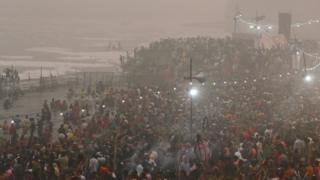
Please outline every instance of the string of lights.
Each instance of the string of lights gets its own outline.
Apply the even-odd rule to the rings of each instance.
[[[270,24],[266,24],[262,25],[254,22],[247,21],[249,20],[244,19],[241,13],[239,13],[239,14],[235,16],[236,20],[241,23],[248,25],[249,28],[252,29],[259,30],[257,31],[262,30],[266,32],[269,32],[275,28],[279,28],[275,25]],[[301,54],[299,53],[301,52],[308,57],[316,59],[316,61],[319,61],[317,64],[312,67],[306,69],[307,71],[311,71],[316,69],[319,67],[320,67],[320,56],[310,53],[306,52],[303,50],[299,49],[299,51],[297,51],[297,55]],[[315,23],[320,23],[320,19],[313,19],[306,21],[292,24],[291,26],[295,28],[299,28],[306,25],[311,25]]]
[[[296,23],[292,24],[292,27],[296,27],[299,28],[306,25],[311,25],[315,23],[320,23],[320,19],[313,19],[300,23]]]
[[[235,17],[237,20],[237,21],[242,23],[248,25],[249,28],[251,29],[262,30],[266,31],[270,31],[277,26],[271,24],[267,24],[263,25],[253,22],[250,22],[250,21],[243,18],[242,19],[242,15],[239,15]]]
[[[246,78],[234,80],[224,81],[213,81],[205,83],[202,83],[202,86],[221,86],[236,85],[240,85],[253,84],[269,80],[279,80],[289,78],[300,75],[302,71],[294,70],[296,71],[279,74],[277,74],[267,77],[268,76],[263,76],[256,78]]]
[[[320,57],[317,55],[306,52],[305,51],[300,49],[301,50],[297,51],[297,55],[298,55],[302,54],[298,51],[300,51],[305,55],[311,58],[313,58],[317,61],[319,62],[315,65],[311,67],[305,69],[308,71],[311,71],[317,69],[319,66],[320,68]]]
[[[261,24],[244,19],[241,14],[240,14],[235,17],[237,20],[237,21],[247,25],[250,29],[262,30],[266,31],[270,31],[276,28],[278,28],[279,27],[273,24]],[[310,20],[303,22],[298,22],[291,25],[291,27],[295,28],[299,28],[307,25],[311,25],[316,23],[320,23],[320,19],[310,19]]]
[[[242,80],[222,81],[215,81],[207,83],[202,83],[202,86],[208,85],[219,86],[224,85],[222,86],[233,85],[242,85],[251,83],[255,83],[268,80],[274,80],[278,79],[279,80],[296,76],[302,77],[300,76],[306,72],[303,70],[294,70],[293,72],[289,72],[277,74],[270,76],[261,76],[258,78],[243,78]],[[302,49],[297,48],[296,55],[299,56],[303,54],[308,57],[316,59],[318,62],[317,64],[311,67],[305,69],[308,71],[312,71],[320,67],[320,56],[316,54],[314,54],[307,52]],[[304,80],[308,82],[312,81],[313,78],[308,73],[304,75]]]

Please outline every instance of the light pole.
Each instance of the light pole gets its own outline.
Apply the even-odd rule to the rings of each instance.
[[[190,75],[189,73],[190,77],[189,75],[190,81],[190,94],[189,92],[190,98],[190,123],[189,121],[190,125],[189,123],[190,128],[189,126],[190,130],[190,136],[192,140],[193,137],[193,133],[192,129],[193,121],[193,95],[191,95],[195,93],[191,93],[192,91],[191,92],[193,84],[192,80],[193,82],[192,71],[192,58],[190,58],[190,73],[189,71]]]
[[[204,79],[203,74],[200,73],[200,75],[194,76],[192,75],[193,69],[192,64],[192,60],[190,57],[190,69],[189,76],[184,78],[188,80],[189,80],[189,84],[190,86],[188,94],[189,94],[190,98],[190,119],[189,123],[190,129],[190,135],[192,140],[193,134],[192,126],[193,124],[193,97],[198,95],[198,90],[194,88],[193,87],[193,79],[195,79],[202,83],[205,81],[205,77]]]
[[[192,139],[193,135],[193,131],[192,129],[193,123],[193,97],[198,95],[198,90],[192,87],[192,84],[191,87],[189,91],[190,101],[190,135]]]

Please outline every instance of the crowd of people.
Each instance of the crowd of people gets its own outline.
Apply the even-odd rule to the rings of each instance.
[[[244,78],[261,77],[268,74],[277,74],[290,71],[293,68],[292,57],[296,52],[296,46],[291,46],[275,47],[271,49],[267,49],[257,46],[253,40],[243,40],[232,38],[221,38],[221,39],[206,37],[197,37],[193,38],[183,38],[175,39],[169,38],[154,42],[147,47],[136,48],[132,56],[128,56],[126,62],[123,66],[124,71],[128,73],[129,79],[135,83],[142,83],[155,84],[164,83],[158,80],[164,80],[166,84],[170,82],[175,83],[175,79],[183,79],[184,76],[188,75],[189,59],[193,59],[193,68],[194,72],[205,72],[207,79],[221,80],[244,79]]]
[[[190,119],[190,109],[191,99],[188,93],[191,85],[187,82],[173,81],[178,83],[162,86],[140,86],[121,88],[105,88],[96,94],[92,87],[81,90],[68,90],[73,94],[80,93],[81,95],[66,99],[52,99],[50,103],[45,101],[40,114],[15,117],[11,120],[1,122],[2,137],[0,147],[0,173],[3,179],[73,179],[130,179],[179,179],[183,180],[204,179],[284,179],[320,179],[320,157],[319,120],[320,110],[316,107],[320,100],[319,87],[316,82],[305,82],[299,72],[291,71],[286,60],[275,61],[277,69],[259,71],[259,64],[249,63],[250,67],[239,67],[237,74],[245,73],[235,82],[229,83],[233,76],[214,80],[217,84],[201,84],[193,83],[192,86],[198,88],[199,95],[193,98],[193,120]],[[253,51],[242,45],[238,47],[237,43],[245,43],[228,39],[212,40],[208,39],[204,46],[210,46],[227,62],[228,52],[241,59],[241,62],[257,59],[270,59],[282,56],[286,51],[282,49],[260,50],[266,53],[255,55],[249,53],[242,58],[238,55]],[[250,73],[256,74],[262,73],[265,79],[250,79]],[[212,63],[199,62],[199,67],[216,67]],[[291,74],[279,77],[280,70]],[[160,52],[149,56],[162,57]],[[212,74],[221,74],[215,70],[212,70]],[[230,52],[225,50],[231,45]],[[196,39],[190,41],[200,43]],[[236,46],[237,51],[231,51]],[[270,68],[276,66],[270,63]],[[136,58],[141,57],[137,52]],[[146,66],[143,72],[150,67]],[[252,72],[247,74],[246,69]],[[232,54],[238,51],[237,55]]]

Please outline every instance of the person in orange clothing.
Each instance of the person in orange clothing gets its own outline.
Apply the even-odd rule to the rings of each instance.
[[[105,164],[104,164],[100,166],[99,171],[99,176],[102,178],[109,178],[107,177],[111,176],[112,173],[109,169]]]
[[[314,170],[314,174],[316,177],[316,179],[320,179],[320,160],[319,162],[320,159],[317,159],[315,163]]]
[[[257,155],[257,151],[256,148],[252,147],[250,154],[251,154],[251,158],[255,159]]]
[[[312,165],[311,164],[307,164],[309,165],[305,168],[304,177],[308,180],[310,179],[311,180],[315,174],[314,173],[314,169]]]
[[[295,170],[289,165],[284,172],[282,177],[281,180],[291,179],[292,178],[296,176]]]

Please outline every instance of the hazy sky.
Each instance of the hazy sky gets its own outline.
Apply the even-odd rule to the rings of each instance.
[[[73,18],[82,18],[86,19],[97,18],[109,18],[105,16],[119,16],[119,18],[131,19],[140,18],[143,20],[163,19],[170,20],[182,19],[201,20],[216,19],[218,20],[224,17],[224,12],[227,4],[236,2],[243,11],[251,13],[258,10],[262,13],[269,14],[279,11],[290,11],[299,15],[311,16],[312,15],[319,15],[320,0],[29,0],[25,1],[17,0],[0,0],[0,10],[1,16],[8,16],[22,18]]]
[[[190,34],[211,34],[225,32],[229,31],[224,27],[230,27],[231,22],[231,17],[234,12],[236,4],[246,17],[254,17],[256,12],[267,16],[266,21],[277,24],[277,13],[281,11],[292,13],[294,21],[308,19],[316,17],[320,18],[320,0],[0,0],[0,20],[7,21],[15,21],[25,23],[30,21],[30,26],[36,27],[52,23],[60,23],[67,24],[65,29],[76,23],[91,23],[87,25],[83,24],[81,25],[88,29],[97,30],[104,26],[108,26],[110,31],[116,26],[125,26],[129,32],[131,29],[143,32],[144,28],[146,32],[156,31],[170,33],[171,30],[174,34],[193,32]],[[311,27],[307,27],[304,31],[308,34],[318,35],[320,25],[314,25]],[[198,27],[186,28],[188,24],[198,25]]]

